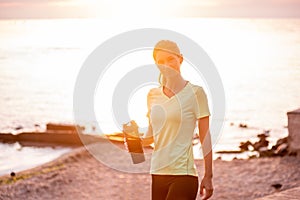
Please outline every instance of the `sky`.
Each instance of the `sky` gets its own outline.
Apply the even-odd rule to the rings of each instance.
[[[300,0],[163,0],[89,0],[0,0],[0,19],[15,19],[38,18],[100,18],[123,17],[131,17],[135,18],[146,17],[152,18],[153,17],[266,17],[270,18],[283,17],[300,17]]]

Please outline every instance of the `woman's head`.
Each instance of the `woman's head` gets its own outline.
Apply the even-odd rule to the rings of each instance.
[[[172,76],[177,74],[180,73],[180,66],[183,60],[183,57],[176,43],[172,41],[168,40],[160,40],[155,46],[153,52],[153,57],[160,71],[164,77]]]
[[[158,52],[160,51],[164,51],[172,53],[178,56],[182,56],[181,55],[180,51],[176,43],[172,41],[168,40],[159,40],[161,41],[157,42],[155,46],[153,51],[153,55],[154,59],[155,59]]]

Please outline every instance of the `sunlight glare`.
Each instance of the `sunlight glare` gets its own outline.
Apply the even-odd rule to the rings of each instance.
[[[129,99],[128,106],[128,111],[130,118],[135,120],[139,126],[140,127],[144,127],[148,126],[148,121],[146,117],[145,118],[147,111],[147,95],[150,89],[158,86],[153,84],[151,85],[149,84],[138,88],[137,90],[133,91]]]
[[[174,5],[177,5],[172,1],[168,0],[164,1],[154,0],[150,1],[134,0],[129,0],[125,1],[121,0],[101,0],[103,1],[89,0],[85,1],[81,0],[76,0],[76,2],[80,2],[83,5],[88,6],[91,11],[94,12],[97,17],[109,17],[114,18],[139,20],[142,19],[151,19],[169,15]],[[173,6],[166,6],[170,4]]]

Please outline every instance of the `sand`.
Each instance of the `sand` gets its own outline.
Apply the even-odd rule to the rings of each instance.
[[[151,187],[151,176],[146,173],[127,173],[112,169],[106,166],[100,162],[87,151],[85,147],[80,147],[69,153],[65,154],[59,158],[51,162],[35,168],[17,173],[14,179],[7,175],[0,177],[0,199],[75,199],[83,199],[87,200],[92,199],[150,199]],[[258,158],[247,160],[237,160],[229,161],[215,160],[213,164],[214,166],[214,176],[213,181],[215,190],[212,199],[253,199],[276,193],[281,191],[300,186],[300,158],[293,156],[287,156],[285,157],[263,158]],[[200,178],[203,174],[203,160],[196,160],[196,164],[199,172]],[[271,184],[280,184],[283,186],[279,189],[275,189]]]

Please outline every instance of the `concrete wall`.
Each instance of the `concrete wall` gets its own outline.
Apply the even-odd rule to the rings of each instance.
[[[291,111],[287,113],[288,117],[288,128],[289,134],[288,138],[289,150],[291,152],[296,152],[300,153],[300,107],[299,109],[292,111]]]

